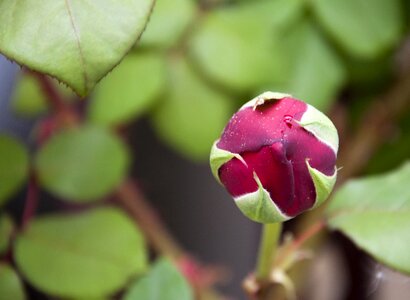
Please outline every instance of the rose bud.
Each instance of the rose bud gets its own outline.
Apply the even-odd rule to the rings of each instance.
[[[338,137],[336,128],[330,120],[322,113],[310,105],[285,94],[270,92],[265,92],[247,103],[232,117],[223,131],[221,138],[214,143],[211,151],[210,162],[212,171],[217,180],[224,185],[227,190],[233,197],[237,205],[246,216],[255,221],[263,223],[281,222],[296,216],[306,210],[311,209],[322,203],[329,195],[332,190],[336,180],[337,171],[336,166],[336,157],[338,149]]]

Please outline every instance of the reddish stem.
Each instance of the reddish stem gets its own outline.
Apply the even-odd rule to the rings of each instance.
[[[297,250],[306,242],[315,235],[323,229],[324,229],[326,224],[323,220],[319,220],[313,224],[306,230],[297,238],[296,238],[286,250],[278,259],[276,263],[278,265],[280,265],[286,258],[289,254],[293,253]]]
[[[157,214],[155,210],[149,203],[139,189],[137,184],[128,178],[117,190],[117,200],[124,208],[124,210],[130,214],[139,226],[146,238],[157,252],[170,258],[179,268],[194,288],[199,299],[201,294],[210,291],[210,286],[226,277],[224,270],[216,267],[207,267],[200,264],[193,258],[187,254],[184,250],[172,236],[163,223]]]
[[[291,247],[291,250],[295,250],[299,248],[308,240],[315,235],[320,231],[325,228],[325,222],[324,222],[321,220],[319,220],[319,221],[315,223],[310,227],[301,235],[296,239],[294,241]]]
[[[32,219],[36,212],[38,204],[38,199],[39,191],[37,181],[33,173],[32,175],[31,173],[30,178],[28,184],[26,197],[24,209],[22,219],[22,229],[26,228],[30,221]]]
[[[147,238],[155,249],[160,253],[167,255],[171,258],[176,260],[182,257],[184,252],[168,231],[154,210],[144,198],[137,185],[129,179],[120,186],[117,192],[118,200],[125,209],[132,215],[139,225]]]
[[[66,103],[64,99],[61,95],[52,81],[48,76],[35,72],[30,72],[38,81],[42,89],[48,103],[51,108],[56,114],[56,116],[61,125],[67,126],[71,126],[75,125],[79,122],[79,118],[75,111],[72,110]]]

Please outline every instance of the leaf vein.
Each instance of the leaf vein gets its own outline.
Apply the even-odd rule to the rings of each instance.
[[[86,63],[83,51],[80,40],[78,29],[75,24],[73,15],[72,10],[70,6],[69,0],[64,0],[67,11],[68,14],[70,19],[70,23],[72,27],[74,35],[75,35],[76,44],[79,52],[80,62],[80,63],[82,67],[82,72],[84,83],[85,90],[88,90],[87,86],[88,80],[88,75],[86,71]]]
[[[127,269],[129,268],[129,262],[123,261],[118,257],[114,257],[114,256],[107,253],[103,253],[93,248],[93,253],[88,253],[79,247],[74,245],[69,242],[64,241],[60,240],[58,242],[49,240],[45,238],[40,235],[33,233],[25,236],[26,239],[43,246],[56,250],[91,261],[103,262],[112,266],[114,266],[120,270]]]

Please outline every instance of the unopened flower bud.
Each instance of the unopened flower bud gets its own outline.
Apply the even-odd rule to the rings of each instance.
[[[271,92],[265,92],[247,103],[232,117],[223,132],[221,138],[214,143],[211,153],[210,161],[213,174],[234,198],[236,204],[245,215],[256,222],[269,223],[285,221],[299,214],[320,204],[328,197],[334,186],[337,174],[336,159],[338,148],[338,137],[336,128],[330,120],[322,113],[310,105],[293,98],[289,95]]]

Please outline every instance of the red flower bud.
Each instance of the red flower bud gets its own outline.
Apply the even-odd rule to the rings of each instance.
[[[270,92],[266,92],[247,103],[233,116],[225,128],[220,139],[215,142],[211,154],[211,166],[214,174],[232,196],[243,213],[253,220],[264,223],[283,221],[293,217],[323,202],[330,193],[335,183],[337,170],[335,165],[338,146],[338,138],[336,129],[330,120],[323,114],[311,106],[288,95]]]

